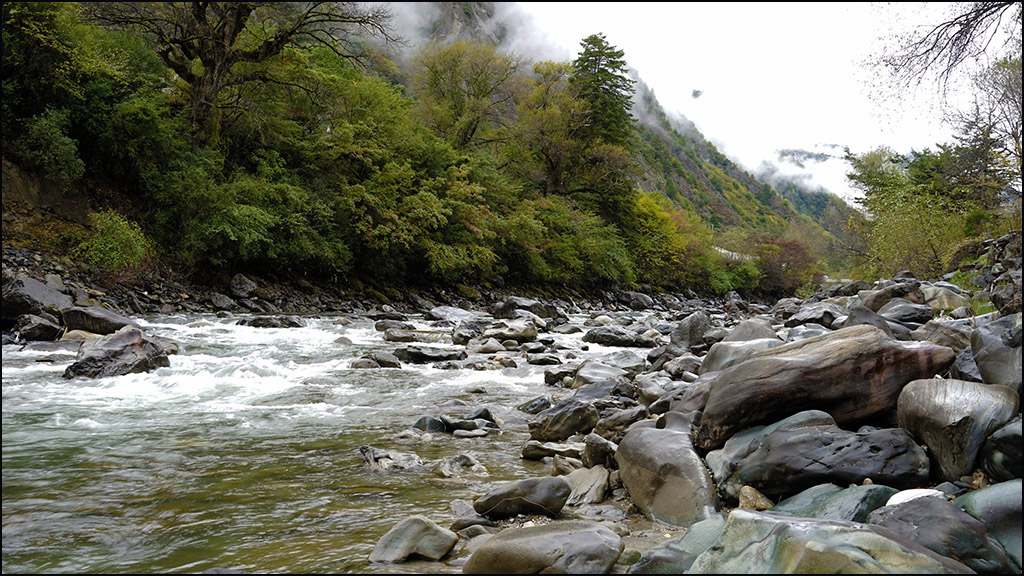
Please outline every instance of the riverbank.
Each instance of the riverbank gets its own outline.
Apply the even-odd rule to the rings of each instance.
[[[657,571],[674,562],[675,570],[754,572],[753,560],[725,544],[739,542],[781,566],[802,562],[800,551],[755,537],[759,526],[820,543],[831,567],[851,546],[877,559],[876,546],[901,550],[878,567],[946,573],[986,567],[974,556],[927,542],[927,533],[900,533],[917,544],[878,538],[875,526],[897,527],[880,512],[898,508],[897,518],[907,521],[921,510],[889,504],[897,494],[921,489],[956,509],[942,525],[984,541],[987,558],[1002,557],[987,570],[1020,571],[1020,551],[1007,544],[1020,517],[1020,427],[1020,314],[996,310],[977,316],[975,296],[954,285],[906,278],[839,286],[808,299],[755,305],[736,298],[715,302],[679,295],[626,292],[583,299],[421,291],[386,301],[277,287],[260,279],[233,276],[225,289],[203,289],[163,280],[132,287],[109,285],[31,252],[4,247],[5,302],[19,276],[36,278],[52,292],[46,297],[78,310],[105,306],[135,317],[158,315],[158,324],[142,323],[142,333],[185,342],[183,354],[151,373],[160,380],[145,389],[208,387],[182,395],[165,428],[181,427],[174,417],[228,385],[231,410],[244,405],[252,431],[240,435],[250,459],[275,444],[293,447],[240,474],[261,481],[252,488],[291,484],[281,465],[326,450],[334,456],[308,476],[361,499],[371,516],[383,489],[389,500],[432,487],[434,467],[470,455],[491,471],[488,476],[456,479],[443,494],[361,528],[343,572],[408,573],[495,572],[540,561],[530,552],[555,545],[551,558],[588,557],[611,573]],[[5,441],[56,416],[14,415],[17,397],[35,388],[104,390],[144,375],[69,379],[64,387],[42,372],[43,386],[12,381],[5,363]],[[340,442],[330,430],[352,428],[350,409],[375,417],[413,399],[404,412]],[[321,430],[309,439],[260,439],[259,424],[274,421],[291,431],[302,421]],[[278,569],[227,552],[214,566],[255,572]],[[193,366],[212,354],[192,347],[228,342],[233,333],[239,343],[214,348],[234,368]],[[544,508],[484,506],[508,490]],[[307,509],[315,487],[300,483],[291,505],[314,519],[322,514]],[[1014,256],[999,255],[981,275],[1012,274]],[[582,528],[611,547],[595,551],[571,535]],[[168,457],[175,461],[202,437],[184,434]],[[452,543],[438,554],[419,547],[423,538]],[[44,361],[61,370],[73,357],[51,353]],[[397,538],[411,525],[428,528],[415,540]],[[259,381],[233,380],[235,372],[275,382],[265,391]],[[256,317],[282,321],[267,330],[249,322]],[[57,411],[62,403],[37,400],[24,404]],[[272,366],[257,355],[263,350],[279,351]],[[5,361],[17,349],[5,332]],[[109,413],[120,414],[122,399],[114,395]],[[218,502],[234,493],[217,490],[207,497]],[[306,374],[307,366],[327,366],[328,373]],[[251,346],[253,339],[273,338],[274,345]],[[993,282],[977,290],[991,294],[1002,288]],[[27,453],[24,472],[37,474]],[[982,505],[978,494],[997,494]],[[210,559],[189,565],[209,569]],[[222,454],[234,441],[218,442]],[[966,523],[965,513],[984,525]]]

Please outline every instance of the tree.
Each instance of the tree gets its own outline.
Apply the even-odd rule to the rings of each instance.
[[[1001,26],[1005,20],[1010,28],[1020,31],[1021,2],[996,2],[972,2],[958,5],[960,12],[951,18],[933,27],[922,35],[911,35],[905,38],[895,50],[881,57],[881,63],[889,69],[895,79],[905,86],[919,83],[931,73],[937,74],[940,83],[944,89],[953,75],[966,62],[979,60],[990,48],[999,35]]]
[[[519,92],[521,59],[514,54],[501,54],[495,46],[469,41],[458,41],[445,46],[435,45],[427,47],[417,58],[417,72],[413,80],[414,89],[419,97],[420,109],[427,124],[456,148],[463,150],[473,142],[484,128],[505,126],[514,115],[516,98]]]
[[[137,30],[151,38],[161,59],[189,88],[192,127],[198,142],[205,142],[217,135],[219,97],[226,88],[264,77],[258,68],[245,65],[261,64],[278,55],[287,47],[326,46],[341,56],[358,61],[367,51],[358,32],[381,36],[386,40],[393,40],[389,26],[391,13],[383,7],[366,7],[356,2],[93,2],[85,4],[87,11],[97,22],[110,27]]]
[[[581,43],[582,50],[574,61],[571,82],[577,86],[578,95],[588,106],[586,121],[580,131],[582,139],[588,142],[600,140],[608,144],[625,145],[633,134],[633,119],[630,113],[635,81],[628,77],[623,51],[610,45],[601,33],[586,37]]]

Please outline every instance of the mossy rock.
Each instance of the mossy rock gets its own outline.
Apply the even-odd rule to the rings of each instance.
[[[455,290],[458,294],[464,298],[471,300],[478,300],[482,297],[479,291],[469,286],[462,284],[455,284]]]
[[[383,304],[391,301],[386,295],[379,291],[373,288],[367,288],[364,292],[364,296],[377,303]]]

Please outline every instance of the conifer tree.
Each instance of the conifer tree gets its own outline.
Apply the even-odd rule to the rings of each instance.
[[[630,113],[635,81],[627,76],[628,68],[623,58],[624,52],[609,44],[603,34],[594,34],[581,41],[582,50],[573,62],[573,74],[571,80],[578,88],[578,96],[588,104],[587,120],[580,130],[580,138],[593,144],[599,139],[607,144],[626,145],[633,130],[633,119]]]

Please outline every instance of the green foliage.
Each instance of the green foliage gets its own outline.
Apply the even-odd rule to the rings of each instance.
[[[139,226],[135,223],[127,220],[119,214],[111,210],[105,210],[89,215],[94,227],[73,252],[74,256],[92,268],[110,272],[122,271],[136,267],[143,263],[150,251],[150,243]]]
[[[594,34],[581,41],[581,51],[573,63],[572,83],[576,85],[579,97],[587,104],[586,121],[580,128],[581,137],[586,142],[602,141],[609,144],[625,145],[633,135],[633,119],[630,113],[635,81],[629,78],[623,51],[610,45],[603,34]]]
[[[69,113],[65,110],[46,109],[43,113],[28,120],[21,136],[11,143],[10,150],[27,168],[37,171],[49,177],[67,184],[80,179],[85,171],[85,165],[79,157],[77,142],[67,135]]]

